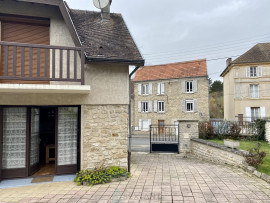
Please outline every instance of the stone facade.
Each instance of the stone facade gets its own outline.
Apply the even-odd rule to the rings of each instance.
[[[266,140],[270,145],[270,121],[267,121],[265,125],[265,136]]]
[[[104,161],[104,166],[120,166],[127,169],[127,151],[128,123],[128,105],[82,105],[82,121],[81,164],[81,169],[92,169]]]
[[[204,159],[218,163],[227,164],[243,168],[247,167],[244,156],[243,156],[246,152],[246,151],[234,149],[231,149],[223,145],[218,144],[203,140],[199,139],[193,139],[195,138],[191,139],[191,150],[192,154],[199,158]]]
[[[209,100],[208,81],[206,77],[196,77],[194,78],[183,78],[173,79],[137,82],[138,81],[134,82],[134,102],[132,108],[132,126],[133,134],[137,134],[141,135],[145,134],[148,135],[150,131],[143,129],[139,129],[139,122],[142,120],[151,120],[151,124],[157,125],[159,120],[164,120],[165,125],[171,125],[175,124],[180,120],[209,120]],[[197,100],[197,107],[195,112],[183,112],[182,103],[185,100]],[[193,93],[187,93],[183,92],[183,84],[187,81],[194,81],[194,79],[197,83],[197,91]],[[139,102],[143,102],[146,101],[152,101],[152,111],[147,113],[138,112],[138,108]],[[138,87],[144,84],[151,84],[152,88],[152,94],[146,95],[138,95]],[[154,101],[164,101],[165,106],[164,108],[164,112],[154,112]],[[157,95],[158,87],[158,83],[164,83],[164,95]]]

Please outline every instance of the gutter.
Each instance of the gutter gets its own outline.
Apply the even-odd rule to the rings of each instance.
[[[100,62],[115,63],[126,63],[130,65],[136,65],[143,66],[145,62],[144,60],[134,60],[120,59],[116,59],[100,58],[95,58],[87,57],[87,61],[90,62]]]
[[[136,66],[136,67],[131,73],[130,75],[129,73],[129,104],[128,108],[129,116],[129,128],[128,145],[128,172],[131,172],[131,145],[132,131],[131,126],[132,128],[131,119],[131,78],[136,71],[140,68],[140,66]]]

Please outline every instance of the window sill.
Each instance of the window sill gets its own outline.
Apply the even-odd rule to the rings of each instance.
[[[166,112],[164,111],[159,111],[156,113],[163,114]]]
[[[187,94],[194,94],[196,92],[184,92]]]
[[[155,94],[158,96],[165,96],[165,94]]]

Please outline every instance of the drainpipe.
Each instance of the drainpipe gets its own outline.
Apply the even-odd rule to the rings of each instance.
[[[129,76],[129,107],[128,105],[129,111],[129,128],[128,145],[128,172],[131,172],[131,145],[132,131],[131,126],[132,128],[131,117],[131,98],[132,100],[131,95],[131,78],[134,73],[136,73],[136,72],[140,67],[141,66],[136,66],[136,67],[131,73]]]

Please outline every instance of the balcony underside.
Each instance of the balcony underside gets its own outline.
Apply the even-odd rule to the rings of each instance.
[[[0,84],[0,93],[30,93],[56,94],[89,94],[91,89],[89,85],[48,85],[30,84]]]

